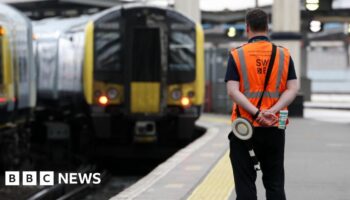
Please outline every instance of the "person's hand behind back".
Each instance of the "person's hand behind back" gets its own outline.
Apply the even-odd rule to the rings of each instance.
[[[278,120],[278,118],[275,114],[271,112],[266,110],[262,110],[256,120],[257,122],[263,126],[267,126],[266,127],[274,125]]]

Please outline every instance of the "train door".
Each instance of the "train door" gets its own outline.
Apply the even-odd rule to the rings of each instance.
[[[131,68],[132,68],[131,77],[132,81],[130,86],[131,88],[131,106],[130,108],[132,113],[159,113],[160,109],[160,83],[161,69],[160,46],[160,42],[159,38],[160,32],[159,28],[153,28],[141,27],[139,28],[134,28],[132,34],[133,36]]]
[[[154,15],[148,15],[146,11],[142,11],[143,17],[136,18],[132,17],[126,24],[126,35],[129,47],[127,59],[128,66],[127,73],[128,80],[126,81],[127,87],[126,96],[130,98],[126,100],[129,105],[129,109],[130,113],[138,115],[144,115],[161,114],[166,104],[165,90],[166,88],[166,77],[167,65],[166,60],[167,52],[165,36],[166,32],[165,24],[154,19]]]

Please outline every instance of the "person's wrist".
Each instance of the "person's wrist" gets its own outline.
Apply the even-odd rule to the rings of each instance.
[[[270,108],[269,111],[270,112],[274,114],[276,114],[278,111],[276,109],[272,108]]]
[[[260,114],[260,111],[259,108],[253,116],[254,121]]]

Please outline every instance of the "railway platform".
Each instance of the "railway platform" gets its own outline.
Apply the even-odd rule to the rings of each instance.
[[[157,199],[162,200],[185,199],[190,200],[207,199],[214,200],[235,199],[234,185],[229,156],[229,143],[227,136],[230,128],[229,115],[221,115],[205,114],[198,120],[198,125],[207,128],[207,132],[200,138],[177,153],[136,183],[117,195],[110,200],[135,199]],[[292,118],[286,133],[286,152],[285,156],[286,190],[287,198],[302,200],[311,199],[326,200],[349,199],[350,193],[348,189],[350,173],[348,169],[350,162],[350,119],[346,122],[336,123],[304,118]],[[265,199],[263,186],[261,180],[261,172],[258,172],[257,185],[258,199]]]

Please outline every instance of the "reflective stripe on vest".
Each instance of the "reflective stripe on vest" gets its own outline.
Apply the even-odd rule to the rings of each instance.
[[[248,98],[260,98],[262,93],[263,92],[244,92],[244,95]],[[266,91],[265,90],[264,97],[273,98],[278,98],[280,97],[280,93],[278,92],[272,92]]]
[[[284,65],[284,56],[285,58],[284,52],[282,48],[278,48],[279,52],[279,65],[277,77],[276,84],[276,91],[280,91],[278,90],[281,82],[282,76]]]
[[[239,61],[241,65],[243,78],[244,91],[249,91],[250,87],[248,78],[248,74],[245,60],[244,55],[243,48],[239,48],[238,51]]]
[[[247,98],[258,98],[260,97],[262,93],[261,91],[251,92],[250,90],[250,86],[248,77],[248,73],[246,63],[244,56],[243,48],[238,48],[238,53],[239,61],[241,65],[242,77],[243,78],[244,94]],[[281,82],[284,65],[284,57],[285,57],[283,49],[279,47],[278,49],[279,53],[279,61],[278,72],[277,76],[276,83],[275,91],[271,92],[269,91],[265,91],[264,96],[264,97],[275,98],[279,98],[280,96],[279,87]]]

